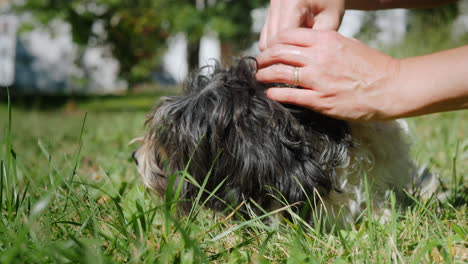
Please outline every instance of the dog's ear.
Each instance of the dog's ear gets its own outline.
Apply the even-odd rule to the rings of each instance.
[[[128,142],[128,145],[132,145],[137,143],[138,144],[142,144],[144,140],[144,137],[142,136],[140,137],[138,137],[133,139]]]

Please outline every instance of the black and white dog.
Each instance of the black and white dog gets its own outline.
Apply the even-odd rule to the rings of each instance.
[[[417,174],[416,167],[409,156],[408,145],[405,141],[405,131],[397,121],[365,123],[347,122],[331,118],[303,108],[280,104],[267,98],[265,94],[266,85],[255,80],[256,62],[254,58],[243,58],[230,68],[224,69],[218,67],[210,74],[199,73],[188,79],[183,95],[165,97],[149,116],[147,122],[148,131],[134,155],[140,173],[146,186],[164,195],[167,188],[177,188],[168,184],[168,178],[172,175],[177,175],[176,184],[182,183],[182,198],[190,203],[198,194],[201,186],[207,177],[204,199],[214,192],[207,204],[210,208],[221,210],[227,206],[253,201],[268,211],[279,207],[282,202],[298,204],[297,209],[321,210],[330,220],[353,222],[366,206],[365,183],[367,178],[372,193],[372,204],[379,214],[385,214],[385,204],[391,191],[395,192],[397,200],[401,202],[404,197],[404,190],[411,188]],[[181,183],[182,175],[177,173],[187,168],[193,182],[185,178]]]

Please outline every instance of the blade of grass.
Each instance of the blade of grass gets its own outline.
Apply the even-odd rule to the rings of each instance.
[[[209,262],[210,261],[214,261],[226,254],[230,254],[234,251],[241,249],[241,248],[251,244],[252,243],[260,237],[262,235],[258,235],[251,238],[245,240],[228,249],[222,251],[218,253],[208,257]]]
[[[8,222],[11,222],[13,217],[12,210],[12,201],[10,198],[12,195],[12,190],[13,182],[11,170],[12,162],[11,160],[12,156],[12,113],[10,93],[8,87],[7,89],[8,111],[8,118],[6,138],[5,158],[6,162],[5,175],[5,184],[4,182],[5,190],[5,197],[6,209],[8,216]]]
[[[291,207],[296,205],[300,203],[296,203],[275,210],[268,213],[249,220],[245,221],[240,224],[228,229],[210,240],[211,242],[215,242],[235,231],[251,224],[255,222],[275,214],[286,210]]]
[[[188,217],[188,221],[187,222],[193,217],[194,210],[198,208],[199,202],[204,192],[209,179],[211,175],[213,169],[221,153],[222,152],[218,153],[211,165],[210,169],[205,177],[203,182],[201,186],[198,191],[197,196],[192,206]],[[196,182],[194,178],[193,181],[195,181]]]
[[[76,152],[74,160],[73,169],[71,174],[67,185],[68,189],[66,197],[66,199],[63,211],[66,211],[68,204],[70,193],[72,190],[72,185],[74,177],[75,177],[79,159],[80,156],[83,143],[83,135],[86,121],[87,117],[87,113],[85,113],[81,128],[79,140],[79,146],[77,151]]]

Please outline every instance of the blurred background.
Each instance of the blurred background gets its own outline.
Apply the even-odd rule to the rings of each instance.
[[[254,55],[258,53],[257,42],[266,14],[268,0],[65,0],[0,0],[0,86],[9,88],[12,95],[18,97],[56,96],[67,97],[106,95],[124,95],[161,90],[168,92],[175,91],[190,71],[201,66],[212,63],[212,59],[226,61],[235,56]],[[345,16],[340,31],[345,36],[357,38],[385,52],[398,57],[414,56],[468,43],[468,1],[464,0],[442,8],[421,10],[405,10],[401,9],[372,12],[348,11]],[[1,89],[1,93],[5,96],[5,89]]]

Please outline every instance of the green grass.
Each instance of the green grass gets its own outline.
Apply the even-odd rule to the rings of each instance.
[[[467,214],[464,177],[468,172],[468,112],[456,112],[409,119],[415,142],[413,149],[415,159],[439,173],[452,196],[446,203],[433,200],[420,202],[406,210],[393,212],[391,221],[382,225],[366,214],[355,229],[327,232],[301,224],[299,219],[277,225],[267,226],[261,221],[226,220],[225,215],[194,207],[195,217],[182,216],[176,217],[174,211],[175,198],[152,200],[145,191],[129,155],[135,147],[126,145],[132,138],[142,134],[145,114],[154,98],[148,95],[143,107],[129,111],[116,111],[115,105],[135,102],[136,98],[114,98],[101,102],[78,101],[74,111],[35,111],[13,107],[10,123],[8,106],[0,105],[0,170],[0,263],[111,263],[115,262],[146,263],[196,263],[205,262],[228,263],[434,263],[460,263],[467,260]]]

